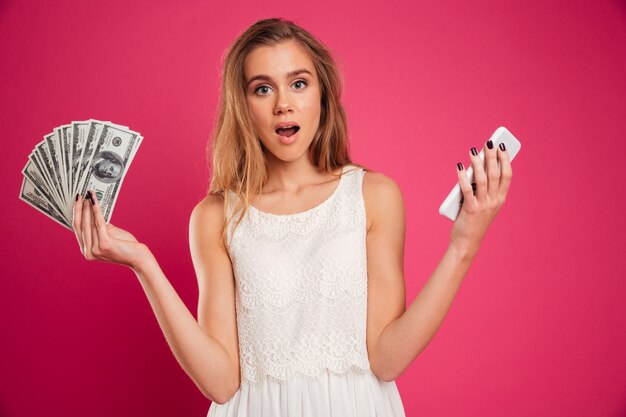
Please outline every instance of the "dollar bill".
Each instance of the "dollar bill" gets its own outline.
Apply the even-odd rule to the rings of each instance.
[[[47,184],[50,191],[56,203],[60,206],[62,206],[62,199],[59,193],[58,186],[55,181],[55,177],[50,156],[47,150],[47,145],[45,141],[41,141],[33,151],[33,153],[35,164]]]
[[[89,128],[87,133],[82,151],[81,160],[78,169],[78,176],[76,184],[76,190],[80,195],[87,191],[83,190],[85,182],[96,146],[104,125],[104,122],[94,121],[96,120],[90,120]]]
[[[59,195],[64,199],[65,196],[63,190],[63,181],[61,172],[61,168],[59,165],[60,158],[59,157],[60,150],[58,149],[56,141],[54,140],[55,136],[54,132],[44,136],[45,143],[44,147],[48,157],[47,163],[49,164],[50,170],[51,175],[59,192]]]
[[[42,141],[35,146],[22,172],[24,176],[19,198],[65,227],[71,228],[73,203],[77,194],[85,195],[88,190],[94,190],[96,198],[100,201],[105,219],[109,222],[121,189],[121,185],[143,139],[141,135],[125,126],[106,121],[91,119],[82,121],[76,121],[54,128],[52,133],[45,135]]]
[[[59,136],[59,140],[61,144],[62,154],[62,160],[64,179],[64,183],[66,194],[66,204],[71,205],[73,196],[70,186],[72,182],[71,175],[71,163],[72,157],[71,153],[72,131],[72,124],[66,124],[54,130]]]
[[[32,182],[26,177],[24,177],[21,188],[19,198],[37,210],[61,225],[70,230],[73,230],[69,222],[51,205],[47,199],[42,196]]]
[[[77,184],[79,175],[83,152],[89,130],[90,122],[88,121],[75,121],[71,123],[72,127],[72,140],[71,151],[72,159],[70,173],[71,180],[70,187],[73,196],[77,193]]]
[[[141,142],[141,137],[139,133],[128,130],[109,124],[103,124],[100,135],[91,158],[90,169],[86,171],[81,194],[85,193],[89,190],[93,190],[101,205],[105,221],[109,221],[115,205],[119,191],[128,168]]]
[[[53,207],[57,213],[64,217],[65,220],[69,222],[71,219],[64,214],[64,210],[51,195],[51,191],[42,174],[38,168],[31,155],[26,165],[22,171],[25,177],[30,183],[29,187],[36,189],[38,198],[46,200],[47,204]]]

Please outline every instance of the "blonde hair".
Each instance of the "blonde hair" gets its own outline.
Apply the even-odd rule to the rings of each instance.
[[[235,40],[223,58],[220,101],[218,118],[213,131],[212,140],[210,169],[212,173],[208,193],[221,195],[224,199],[224,216],[227,226],[238,209],[243,209],[235,225],[237,227],[248,209],[251,195],[260,193],[268,175],[264,151],[251,123],[245,96],[244,60],[253,49],[263,46],[271,46],[286,41],[295,40],[307,53],[313,62],[319,79],[321,94],[321,110],[319,127],[309,148],[309,159],[317,166],[320,173],[331,173],[336,169],[352,163],[349,154],[346,115],[340,100],[343,86],[340,72],[329,50],[317,39],[308,32],[290,21],[278,18],[257,21]],[[238,198],[237,205],[229,219],[227,213],[227,208],[230,203],[229,191],[235,193]],[[222,234],[223,242],[227,245],[226,226]]]

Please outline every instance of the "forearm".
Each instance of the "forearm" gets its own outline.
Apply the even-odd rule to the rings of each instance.
[[[218,403],[222,403],[229,399],[234,391],[239,387],[238,367],[234,367],[233,360],[219,342],[204,332],[194,317],[190,312],[160,268],[153,256],[149,254],[141,266],[133,269],[137,276],[143,288],[169,346],[181,366],[207,398]]]
[[[378,341],[376,355],[378,359],[380,369],[384,369],[384,379],[389,380],[396,379],[428,344],[433,337],[443,321],[450,307],[460,285],[478,249],[466,250],[458,249],[450,245],[431,276],[410,306],[402,315],[387,326],[382,333]]]

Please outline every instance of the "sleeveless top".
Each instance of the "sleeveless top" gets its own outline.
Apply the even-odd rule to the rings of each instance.
[[[333,193],[319,205],[302,212],[284,215],[268,213],[251,206],[233,234],[236,213],[228,228],[228,248],[236,283],[236,307],[240,360],[241,388],[226,404],[212,404],[209,415],[242,416],[323,415],[332,410],[347,415],[366,415],[405,416],[395,382],[382,382],[371,372],[366,344],[367,291],[366,224],[365,206],[362,194],[362,182],[365,171],[359,167],[349,165],[343,167],[340,179]],[[342,384],[346,387],[340,398],[333,401],[317,394],[328,390],[328,383]],[[369,411],[356,404],[355,398],[372,403],[371,396],[376,398]],[[265,396],[265,405],[274,404],[262,414],[249,411],[259,407]],[[297,397],[297,411],[293,411],[294,398],[280,398],[288,395]],[[304,398],[313,391],[317,392],[315,401]],[[233,209],[231,205],[226,212],[231,215]],[[285,384],[293,386],[285,392]]]

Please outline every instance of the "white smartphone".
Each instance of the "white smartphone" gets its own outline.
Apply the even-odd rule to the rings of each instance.
[[[460,211],[462,203],[462,193],[458,181],[445,200],[444,200],[439,209],[439,213],[453,221],[455,221]],[[493,142],[494,147],[496,147],[503,142],[507,150],[512,161],[521,148],[521,143],[504,127],[498,127],[489,139]],[[473,183],[473,167],[470,165],[466,171],[470,183]],[[484,166],[484,147],[482,148],[479,154]]]

